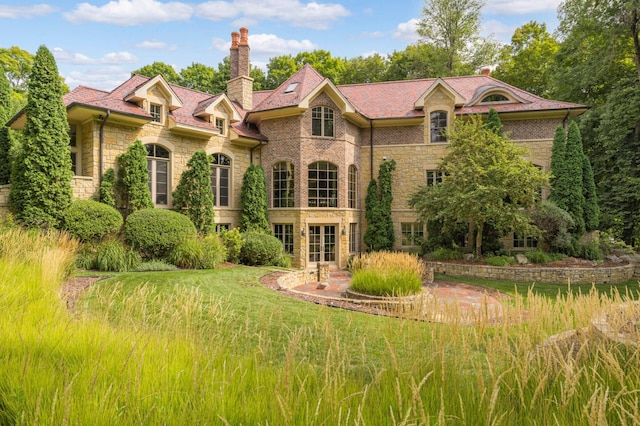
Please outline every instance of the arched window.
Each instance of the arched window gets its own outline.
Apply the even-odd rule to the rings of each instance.
[[[435,111],[430,114],[430,124],[431,142],[445,142],[447,141],[445,132],[447,127],[447,112],[443,111]]]
[[[495,93],[484,97],[481,101],[481,103],[491,103],[508,102],[511,100],[504,95],[499,93]]]
[[[146,144],[147,154],[147,165],[149,177],[149,188],[155,205],[160,206],[167,206],[168,202],[169,186],[170,154],[168,150],[160,145],[152,144]]]
[[[230,158],[223,154],[217,153],[211,156],[211,182],[214,199],[214,205],[217,207],[229,207],[231,172],[231,162]]]
[[[327,107],[321,106],[312,108],[312,135],[315,136],[334,137],[334,111]]]
[[[354,164],[349,166],[348,181],[348,207],[353,209],[357,208],[357,189],[358,181],[357,170]]]
[[[336,166],[326,161],[319,161],[309,165],[308,170],[308,207],[338,207],[338,175]]]
[[[295,180],[294,175],[294,165],[285,161],[276,163],[273,167],[273,175],[272,179],[273,185],[273,208],[286,207],[295,207],[294,196],[294,184]]]

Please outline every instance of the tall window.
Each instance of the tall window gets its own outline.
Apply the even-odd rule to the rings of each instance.
[[[74,123],[70,125],[69,135],[70,157],[71,157],[72,169],[73,172],[76,176],[80,174],[80,168],[79,159],[80,159],[78,150],[77,133],[77,127]]]
[[[358,228],[357,223],[350,223],[349,226],[349,251],[350,253],[354,253],[358,252],[358,243],[359,239],[358,232]]]
[[[357,208],[357,170],[355,165],[349,166],[348,181],[348,207],[353,209]]]
[[[215,118],[215,127],[217,128],[221,135],[225,135],[225,119],[223,118]]]
[[[334,137],[334,111],[328,107],[320,106],[312,108],[312,135],[317,136]]]
[[[427,170],[426,173],[426,185],[428,186],[432,186],[439,183],[442,183],[443,179],[443,172],[438,170]]]
[[[431,142],[445,142],[447,141],[445,133],[447,126],[447,112],[443,111],[435,111],[430,114],[430,122]]]
[[[338,207],[338,175],[336,166],[328,162],[322,161],[310,164],[308,170],[308,207]]]
[[[165,206],[168,205],[169,177],[169,151],[160,145],[150,144],[145,145],[147,152],[147,165],[149,177],[149,187],[155,205]]]
[[[217,207],[229,207],[230,185],[231,162],[230,158],[223,154],[218,154],[211,155],[211,180],[212,190],[214,197],[214,205]]]
[[[162,105],[158,104],[150,103],[149,108],[149,112],[152,117],[152,121],[158,123],[162,123]]]
[[[285,252],[291,254],[293,253],[293,224],[274,224],[274,236],[280,240],[283,244]]]
[[[422,223],[401,223],[401,246],[414,246],[418,244],[424,237],[424,232]]]
[[[530,236],[521,236],[514,232],[513,239],[513,248],[537,248],[537,238]]]
[[[294,187],[294,167],[291,163],[283,161],[275,164],[273,167],[273,208],[284,207],[294,207],[294,194],[295,196]]]

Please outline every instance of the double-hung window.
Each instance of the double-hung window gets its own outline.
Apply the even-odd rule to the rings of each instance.
[[[435,111],[430,114],[430,125],[431,143],[438,143],[447,142],[446,134],[447,124],[447,112],[443,111]]]
[[[168,206],[169,184],[170,154],[167,149],[159,145],[151,144],[145,145],[147,152],[147,164],[149,180],[148,185],[155,205],[160,206]]]
[[[152,117],[152,122],[158,123],[162,123],[162,105],[153,103],[149,103],[149,112]]]
[[[357,208],[357,186],[358,182],[357,175],[357,170],[355,165],[349,166],[348,181],[348,207],[352,209]]]
[[[312,135],[315,136],[334,137],[334,111],[327,107],[321,106],[312,108]]]
[[[417,245],[424,237],[424,226],[420,223],[401,223],[401,246],[413,246]]]
[[[214,200],[214,205],[217,207],[229,207],[230,191],[231,167],[231,162],[230,158],[223,154],[218,153],[211,155],[211,183]]]

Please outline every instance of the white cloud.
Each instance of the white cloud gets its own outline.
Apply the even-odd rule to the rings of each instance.
[[[99,58],[92,58],[83,54],[70,52],[60,48],[54,48],[52,52],[56,60],[60,62],[81,65],[104,64],[117,64],[134,63],[139,59],[135,56],[127,52],[114,52],[108,53]]]
[[[167,43],[155,40],[147,40],[142,42],[135,45],[134,47],[142,49],[166,50],[173,51],[177,49],[176,45],[167,44]]]
[[[249,35],[249,41],[251,48],[251,54],[259,57],[264,56],[283,55],[296,53],[304,51],[309,51],[317,49],[317,45],[308,40],[286,40],[272,34],[257,34],[253,35]],[[213,47],[217,50],[224,52],[228,52],[231,44],[229,41],[218,38],[213,38]]]
[[[528,0],[487,0],[483,11],[485,14],[504,15],[523,15],[540,12],[555,12],[562,0],[538,0],[534,1]]]
[[[488,20],[490,21],[483,22],[481,28],[480,32],[483,37],[487,37],[493,35],[495,39],[501,42],[508,44],[511,42],[511,37],[518,26],[512,25],[508,25],[503,23],[496,20]]]
[[[418,41],[420,37],[417,32],[418,25],[419,19],[412,19],[407,22],[398,24],[395,32],[394,30],[393,37],[395,39],[406,40],[407,42],[412,43]]]
[[[228,20],[238,16],[240,12],[236,6],[232,2],[218,1],[208,1],[210,2],[203,3],[196,6],[194,12],[198,17],[214,21],[224,20]]]
[[[63,76],[65,79],[65,83],[72,89],[80,85],[86,86],[97,89],[109,91],[118,86],[131,77],[131,73],[119,67],[98,67],[96,68],[89,69],[83,72],[79,71],[73,71]]]
[[[77,7],[75,11],[64,14],[65,18],[72,22],[83,22],[87,21],[94,22],[108,23],[120,26],[130,26],[142,24],[164,22],[189,20],[193,12],[193,7],[187,3],[173,2],[164,3],[154,0],[118,0],[116,1],[111,1],[105,5],[100,7],[92,5],[88,3],[80,3]]]
[[[37,4],[39,5],[22,6],[0,5],[0,18],[7,18],[11,19],[24,18],[31,18],[37,16],[47,15],[56,11],[56,9],[46,4]]]

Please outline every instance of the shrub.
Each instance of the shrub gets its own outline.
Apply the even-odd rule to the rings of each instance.
[[[257,232],[247,232],[242,234],[244,241],[240,255],[241,262],[246,265],[267,265],[280,266],[283,259],[283,246],[281,241],[277,238],[271,235]]]
[[[176,211],[184,214],[191,219],[199,233],[204,235],[209,233],[213,224],[214,212],[214,200],[211,185],[211,181],[210,177],[211,171],[208,158],[204,151],[196,151],[187,164],[187,169],[181,175],[179,184],[173,194],[173,204]]]
[[[271,230],[269,224],[265,171],[259,165],[251,164],[247,169],[244,175],[241,190],[242,213],[240,223],[240,228],[245,232],[255,231],[270,234]]]
[[[199,239],[193,238],[181,241],[174,247],[167,258],[168,262],[180,268],[191,269],[202,269],[203,267],[204,251],[202,242]]]
[[[202,239],[204,253],[203,264],[203,268],[207,269],[211,269],[215,268],[224,262],[227,257],[227,249],[219,237],[215,235],[208,235]]]
[[[173,211],[161,209],[143,209],[133,213],[126,219],[124,228],[126,241],[136,250],[146,257],[162,258],[170,254],[173,249],[182,241],[195,238],[196,234],[195,227],[188,217],[179,213]]]
[[[495,256],[491,257],[485,259],[485,263],[486,263],[493,266],[499,266],[501,267],[508,266],[515,263],[515,260],[513,256],[508,256],[503,255],[499,256]]]
[[[226,257],[227,261],[234,263],[240,263],[240,255],[245,241],[243,237],[238,228],[235,228],[230,230],[223,230],[219,235],[227,251]]]
[[[111,240],[99,243],[96,247],[95,256],[92,268],[100,271],[123,272],[134,270],[141,264],[141,258],[137,253],[131,249],[126,247],[118,240]]]
[[[115,176],[115,172],[113,168],[109,168],[104,174],[99,190],[99,201],[112,207],[116,208],[115,193],[116,180]]]
[[[430,258],[433,260],[445,261],[452,260],[459,260],[463,258],[463,254],[459,251],[452,249],[444,248],[440,247],[442,248],[438,248],[431,253]]]
[[[394,296],[414,294],[421,290],[423,276],[425,272],[423,263],[414,255],[402,252],[395,252],[382,251],[363,254],[354,258],[351,264],[353,272],[351,287],[354,291],[377,296]]]
[[[581,258],[588,260],[595,261],[599,261],[603,259],[603,254],[598,240],[595,239],[583,244],[579,244],[579,254]]]
[[[148,183],[149,179],[147,164],[147,150],[142,144],[140,140],[136,140],[126,151],[117,157],[118,173],[118,178],[116,182],[116,189],[119,195],[118,200],[122,200],[124,211],[126,216],[136,211],[154,207]]]
[[[70,206],[65,212],[63,216],[63,227],[74,237],[82,241],[96,241],[101,239],[110,234],[114,234],[119,231],[123,223],[123,219],[121,215],[114,207],[92,200],[77,200],[72,202]]]
[[[529,262],[533,263],[538,264],[548,263],[552,261],[552,257],[544,251],[540,250],[532,250],[524,253]]]
[[[555,251],[568,253],[572,251],[573,238],[570,231],[574,226],[574,221],[570,214],[550,201],[546,201],[528,211],[528,214],[532,223],[541,230],[543,240],[542,243],[550,251]]]
[[[179,269],[174,265],[169,263],[162,260],[152,259],[139,265],[136,270],[137,272],[158,271],[172,271]]]

